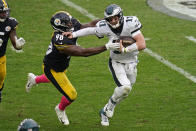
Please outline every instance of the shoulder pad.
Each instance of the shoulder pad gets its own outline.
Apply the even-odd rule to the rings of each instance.
[[[139,19],[135,16],[125,16],[125,21],[128,22],[134,22]]]
[[[107,24],[105,20],[103,20],[99,21],[96,25],[96,26],[101,27],[108,25]]]
[[[13,17],[9,17],[10,20],[12,21],[16,21],[18,24],[18,21],[14,18]]]
[[[125,22],[127,22],[127,24],[131,27],[136,29],[140,29],[142,26],[140,22],[136,16],[126,16],[125,18]]]
[[[125,19],[126,22],[132,22],[133,20],[133,16],[126,16]]]
[[[11,26],[12,29],[16,29],[16,28],[18,24],[17,20],[15,18],[11,17],[10,16],[7,20],[7,25]]]
[[[80,29],[81,28],[81,24],[77,19],[73,18],[71,20],[73,24],[74,28],[74,31],[76,31]]]
[[[80,21],[74,18],[72,18],[71,21],[73,24],[80,23]]]

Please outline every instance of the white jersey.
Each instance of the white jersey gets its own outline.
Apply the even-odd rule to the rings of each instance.
[[[134,37],[134,35],[138,34],[139,31],[140,33],[140,29],[142,26],[137,17],[135,16],[124,16],[124,22],[123,27],[121,33],[114,33],[104,19],[98,22],[96,26],[97,26],[95,30],[95,34],[100,38],[106,36],[108,37],[110,41],[115,40],[119,38],[119,36],[129,36]],[[112,51],[111,49],[110,54],[111,59],[119,62],[124,63],[136,62],[137,60],[137,56],[139,52],[140,51],[129,52],[125,53],[121,53],[117,51]]]

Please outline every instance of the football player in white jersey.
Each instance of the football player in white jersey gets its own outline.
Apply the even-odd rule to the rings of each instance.
[[[70,38],[74,38],[89,35],[96,35],[100,38],[106,36],[109,38],[109,42],[120,38],[120,36],[125,36],[132,37],[135,41],[136,42],[126,47],[123,47],[122,51],[110,51],[109,66],[109,68],[112,74],[114,80],[117,86],[114,90],[114,91],[107,104],[102,108],[100,112],[101,120],[101,124],[104,126],[109,126],[109,122],[108,118],[111,118],[113,115],[115,106],[121,102],[121,101],[127,97],[132,89],[132,87],[136,80],[137,72],[138,56],[137,56],[139,52],[140,51],[146,48],[146,45],[143,34],[140,30],[142,26],[140,22],[136,16],[123,16],[122,8],[115,4],[110,4],[105,10],[104,15],[104,19],[98,22],[96,27],[85,28],[76,32],[71,33],[69,32],[65,32],[64,35],[66,35]]]

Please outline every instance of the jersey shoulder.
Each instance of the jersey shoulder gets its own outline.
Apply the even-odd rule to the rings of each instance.
[[[107,24],[105,20],[99,20],[101,21],[97,22],[96,27],[102,28],[107,27]]]
[[[142,28],[142,25],[139,20],[136,16],[124,16],[124,21],[128,27],[135,29],[139,29]]]
[[[96,28],[95,33],[98,38],[104,38],[104,34],[105,35],[110,31],[111,31],[108,27],[108,26],[105,20],[103,20],[99,21],[96,25]]]
[[[75,45],[75,42],[71,39],[70,39],[63,35],[62,34],[61,32],[54,32],[52,36],[52,43],[55,45]]]
[[[7,20],[8,27],[9,26],[13,27],[11,28],[16,28],[18,24],[18,22],[15,18],[11,17],[10,16]]]
[[[74,31],[76,31],[80,29],[81,28],[81,24],[80,21],[74,18],[71,19],[74,29]]]

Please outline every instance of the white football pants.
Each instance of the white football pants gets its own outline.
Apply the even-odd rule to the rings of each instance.
[[[110,59],[109,62],[109,68],[112,74],[114,80],[117,85],[111,98],[114,102],[118,104],[119,103],[128,96],[132,89],[133,84],[135,83],[137,74],[137,70],[136,65],[137,67],[137,62],[123,63],[118,62]],[[112,104],[108,104],[109,106]],[[109,102],[107,103],[110,103],[110,99]]]
[[[123,86],[131,85],[131,86],[135,83],[137,75],[137,70],[136,65],[137,67],[137,62],[123,63],[118,62],[114,60],[111,60],[110,58],[109,63],[109,68],[112,74],[114,80],[118,87]]]

